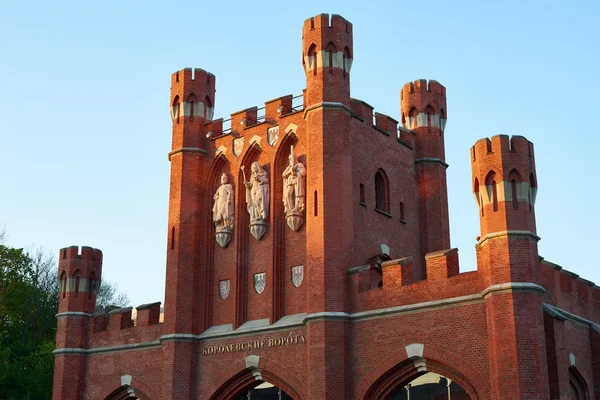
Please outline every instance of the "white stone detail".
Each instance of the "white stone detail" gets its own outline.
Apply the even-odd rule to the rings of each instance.
[[[427,370],[426,364],[426,360],[423,358],[417,358],[413,360],[414,365],[418,372],[426,372]]]
[[[260,136],[256,135],[255,135],[250,139],[249,144],[251,146],[256,143],[257,144],[260,146],[260,143],[262,139]]]
[[[537,188],[531,187],[529,182],[525,181],[524,182],[516,183],[516,189],[517,201],[522,201],[535,206],[535,201],[537,192]],[[478,206],[480,208],[493,203],[493,189],[492,185],[481,184],[479,187],[479,199],[476,191],[474,194],[475,199]],[[512,183],[507,181],[496,181],[496,193],[498,202],[512,201],[513,197]]]
[[[250,355],[245,358],[246,368],[258,368],[260,357],[255,355]]]
[[[132,378],[132,376],[130,375],[124,375],[120,377],[121,385],[123,386],[128,385],[126,386],[131,386]]]
[[[570,353],[569,356],[570,364],[571,366],[575,366],[576,364],[576,358],[574,354],[572,353]]]
[[[240,155],[242,152],[244,145],[244,137],[240,137],[233,140],[233,154],[236,156],[240,156]]]
[[[416,343],[408,345],[405,347],[407,354],[407,358],[423,357],[424,348],[424,344]]]
[[[220,146],[220,147],[216,149],[215,154],[217,156],[223,155],[226,156],[227,150],[228,149],[224,146]]]
[[[267,138],[268,142],[271,146],[275,146],[279,138],[279,126],[269,127],[267,134]]]
[[[325,67],[329,67],[329,52],[324,50],[316,52],[316,57],[306,55],[304,58],[304,65],[305,73],[307,73],[315,68],[315,57],[316,59],[317,68]],[[337,68],[344,69],[344,51],[339,51],[332,54],[332,67]],[[345,68],[348,74],[351,70],[353,58],[346,58],[345,61],[346,65]]]
[[[255,291],[259,294],[261,294],[264,290],[266,286],[266,272],[255,274],[254,275],[254,285]]]
[[[232,185],[228,183],[228,179],[227,174],[223,173],[221,177],[221,185],[217,190],[213,197],[214,203],[212,210],[213,216],[213,223],[215,224],[216,232],[216,239],[220,246],[225,248],[230,241],[232,236],[234,219],[234,191]]]
[[[389,256],[390,254],[390,248],[389,246],[385,244],[382,244],[380,245],[381,249],[381,253]]]
[[[219,293],[220,297],[224,300],[227,299],[228,296],[230,292],[230,280],[223,280],[219,282]]]
[[[415,128],[431,126],[432,127],[437,128],[443,131],[445,130],[446,123],[446,119],[442,118],[440,114],[433,114],[429,115],[425,113],[419,113],[416,117],[412,117],[406,116],[403,126],[408,129],[415,129]]]
[[[297,288],[302,284],[304,276],[304,265],[298,265],[300,266],[296,266],[292,267],[291,272],[291,277],[293,285]]]
[[[290,132],[296,134],[298,126],[295,124],[291,123],[285,128],[284,132],[287,134],[290,134]]]

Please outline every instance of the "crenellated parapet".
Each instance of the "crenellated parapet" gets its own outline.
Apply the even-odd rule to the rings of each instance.
[[[350,288],[349,293],[353,312],[363,312],[374,309],[401,307],[406,305],[422,303],[427,304],[438,302],[443,305],[443,299],[458,297],[466,301],[482,300],[486,282],[478,271],[459,273],[458,249],[454,248],[430,253],[425,256],[427,275],[427,279],[419,279],[415,274],[415,266],[413,257],[405,257],[381,262],[381,281],[379,285],[374,285],[372,277],[374,266],[369,264],[350,268],[347,272],[349,276]]]
[[[401,102],[402,122],[404,127],[410,129],[422,128],[423,127],[436,128],[443,131],[445,128],[447,117],[446,92],[446,88],[438,82],[434,80],[419,79],[413,82],[406,83],[401,90]]]
[[[544,297],[544,301],[562,310],[600,324],[600,287],[593,282],[586,279],[573,272],[540,257],[543,286],[548,290]]]

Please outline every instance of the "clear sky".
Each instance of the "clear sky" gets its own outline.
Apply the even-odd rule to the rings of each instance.
[[[600,41],[598,1],[369,1],[259,1],[229,2],[79,1],[0,2],[0,223],[6,224],[9,245],[17,247],[43,246],[57,255],[60,248],[71,245],[87,245],[104,250],[103,278],[116,282],[130,296],[133,306],[164,299],[165,269],[171,125],[169,114],[170,73],[185,67],[201,67],[217,75],[215,119],[285,94],[300,94],[305,84],[301,63],[301,32],[303,20],[322,12],[340,14],[354,24],[354,58],[350,94],[375,106],[375,110],[399,119],[399,91],[405,82],[421,78],[436,79],[447,88],[448,122],[445,130],[452,246],[459,248],[461,271],[475,269],[474,243],[479,231],[477,209],[471,192],[469,148],[480,138],[501,133],[524,135],[535,144],[539,188],[536,208],[540,255],[599,284],[600,268],[595,251],[600,249],[598,205],[600,186],[593,180],[599,178]]]

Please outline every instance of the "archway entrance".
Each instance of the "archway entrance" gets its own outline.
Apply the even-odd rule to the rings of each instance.
[[[259,383],[259,385],[247,390],[242,396],[235,400],[293,400],[293,398],[286,393],[280,388],[270,383],[266,382]]]
[[[471,399],[467,392],[458,384],[450,379],[436,373],[429,372],[421,375],[414,379],[409,383],[403,386],[397,387],[390,395],[389,400],[469,400]]]

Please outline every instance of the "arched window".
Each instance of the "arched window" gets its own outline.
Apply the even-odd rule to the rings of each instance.
[[[389,214],[389,192],[387,178],[383,170],[379,170],[375,176],[375,185],[376,205],[376,209],[384,212]]]
[[[409,112],[409,129],[412,129],[417,127],[417,117],[418,113],[416,108],[414,107],[412,107]]]
[[[179,96],[175,96],[174,100],[173,100],[171,112],[172,119],[179,123],[180,107],[180,100]]]
[[[317,75],[317,66],[318,68],[317,59],[317,49],[315,44],[313,43],[309,48],[307,54],[309,59],[309,63],[308,67],[310,70],[312,64],[313,71],[313,75]]]
[[[351,54],[349,49],[347,46],[344,48],[343,57],[343,76],[346,77],[346,74],[350,72],[350,67],[349,63],[351,58]]]
[[[571,394],[570,398],[574,400],[589,400],[589,390],[587,385],[584,379],[578,371],[573,367],[569,367],[569,378],[570,390]]]
[[[514,210],[518,210],[519,206],[518,201],[518,186],[522,181],[521,177],[517,170],[513,169],[514,170],[511,170],[508,176],[508,179],[510,183],[511,187],[511,197],[513,208]]]
[[[94,272],[92,272],[89,277],[88,286],[88,299],[91,299],[92,294],[94,294],[95,287],[96,283],[96,277]]]
[[[431,127],[432,125],[432,118],[435,113],[435,111],[432,106],[428,105],[425,109],[425,113],[427,116],[427,126]]]
[[[337,52],[337,50],[333,42],[329,42],[325,49],[326,54],[328,58],[329,73],[333,73],[333,64],[334,56]]]
[[[204,100],[204,115],[207,121],[212,121],[214,111],[213,104],[209,96],[206,96]]]
[[[79,270],[77,270],[73,275],[74,285],[75,283],[74,293],[74,297],[78,297],[80,286],[80,276],[81,274]]]
[[[498,202],[497,187],[496,183],[495,176],[496,175],[494,171],[490,171],[487,176],[485,181],[487,193],[489,199],[492,203],[494,212],[498,212]]]
[[[475,178],[473,189],[477,204],[481,211],[481,216],[484,216],[484,208],[481,202],[480,187],[479,189],[480,185],[478,179],[479,178]]]
[[[195,115],[197,111],[195,109],[197,106],[197,98],[193,93],[188,96],[187,101],[187,107],[189,107],[189,116],[190,120],[193,120],[194,116]]]
[[[537,186],[535,178],[533,174],[534,173],[530,173],[529,180],[529,191],[528,196],[529,202],[528,200],[529,206],[529,212],[531,213],[533,210],[533,204],[535,203],[535,199],[537,188]]]
[[[62,295],[62,298],[65,298],[67,286],[67,282],[66,273],[67,272],[63,271],[60,278],[60,291]]]

